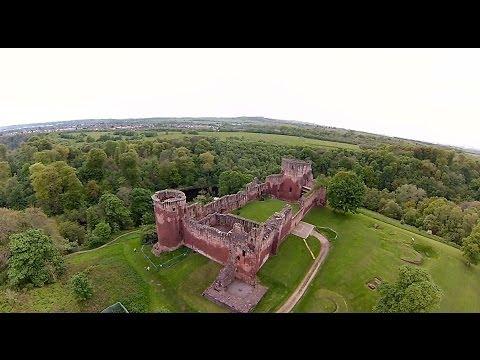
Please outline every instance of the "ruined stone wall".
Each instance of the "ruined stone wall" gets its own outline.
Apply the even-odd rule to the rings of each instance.
[[[173,249],[184,244],[212,260],[225,265],[230,264],[229,271],[225,270],[231,278],[232,266],[235,270],[235,277],[251,284],[255,282],[255,275],[271,254],[277,254],[278,248],[286,237],[314,205],[325,205],[325,189],[313,190],[302,197],[302,192],[308,190],[313,184],[313,177],[310,163],[289,159],[282,159],[282,173],[267,176],[265,182],[261,183],[257,179],[246,185],[245,189],[234,194],[224,196],[205,205],[196,204],[186,205],[185,193],[175,190],[158,191],[153,197],[157,229],[159,240],[154,246],[154,253]],[[228,213],[243,206],[249,202],[266,195],[289,201],[299,201],[300,209],[295,215],[287,204],[281,211],[274,214],[265,222],[261,224]]]
[[[184,222],[184,244],[189,247],[202,254],[219,263],[224,264],[228,261],[230,254],[230,239],[227,233],[207,225],[199,223],[193,219],[186,219]]]

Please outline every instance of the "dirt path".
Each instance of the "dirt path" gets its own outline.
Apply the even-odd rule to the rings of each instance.
[[[319,240],[321,244],[321,248],[320,253],[305,276],[301,282],[295,290],[282,306],[277,310],[277,313],[287,313],[291,311],[304,294],[308,287],[320,268],[328,254],[330,248],[330,244],[328,240],[322,235],[315,230],[311,231],[311,235],[315,237]]]

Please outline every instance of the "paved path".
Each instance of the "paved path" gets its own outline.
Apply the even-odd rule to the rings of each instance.
[[[316,259],[302,281],[291,295],[281,307],[277,311],[277,313],[287,313],[291,311],[304,294],[308,287],[320,268],[327,256],[330,248],[330,244],[328,240],[322,235],[315,230],[313,230],[310,235],[314,236],[319,240],[321,244],[321,248],[319,256]]]
[[[315,228],[315,226],[308,223],[301,221],[293,230],[292,228],[291,234],[298,236],[304,239],[306,239],[311,233]]]

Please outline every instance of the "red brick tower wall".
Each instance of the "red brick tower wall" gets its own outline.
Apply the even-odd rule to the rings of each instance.
[[[183,220],[186,204],[186,197],[183,192],[175,190],[165,190],[155,193],[152,197],[153,200],[158,241],[155,247],[157,251],[170,250],[177,248],[182,244],[183,238]]]

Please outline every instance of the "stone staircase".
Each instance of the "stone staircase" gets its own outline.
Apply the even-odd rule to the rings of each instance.
[[[311,191],[311,187],[306,186],[302,186],[302,195],[306,194],[307,192]]]

